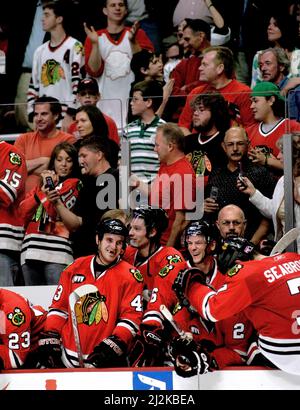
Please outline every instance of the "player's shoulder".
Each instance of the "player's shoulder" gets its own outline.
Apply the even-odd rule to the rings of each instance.
[[[137,267],[136,267],[130,263],[122,259],[118,262],[117,267],[117,269],[120,274],[125,281],[130,280],[128,281],[132,280],[141,283],[143,282],[143,276]]]

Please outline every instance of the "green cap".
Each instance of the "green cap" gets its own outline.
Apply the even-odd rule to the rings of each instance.
[[[259,97],[264,96],[262,97],[271,96],[277,96],[279,99],[284,101],[284,97],[281,96],[279,87],[274,83],[265,81],[264,81],[254,85],[256,86],[252,89],[251,96],[252,97]]]

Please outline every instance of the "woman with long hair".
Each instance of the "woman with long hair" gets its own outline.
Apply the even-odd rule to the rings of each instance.
[[[69,237],[71,231],[75,231],[79,227],[64,219],[64,208],[72,210],[77,200],[82,183],[78,177],[79,171],[77,149],[71,144],[64,142],[55,147],[50,158],[49,169],[42,172],[40,185],[29,192],[20,205],[20,211],[24,220],[25,234],[21,250],[21,264],[25,285],[53,285],[57,284],[61,273],[67,265],[73,262],[73,256],[71,244]]]

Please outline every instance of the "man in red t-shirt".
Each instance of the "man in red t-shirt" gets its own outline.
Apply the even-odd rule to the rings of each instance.
[[[186,211],[192,211],[195,206],[196,178],[194,170],[191,164],[185,156],[183,149],[184,134],[176,124],[170,123],[166,123],[158,127],[156,136],[154,149],[157,153],[160,161],[160,166],[157,177],[153,180],[150,190],[149,201],[151,205],[161,207],[166,210],[169,218],[169,223],[161,238],[161,244],[164,245],[178,247],[180,237],[186,224]]]
[[[246,85],[241,83],[234,78],[234,61],[232,52],[229,48],[221,46],[214,46],[206,49],[203,54],[203,58],[199,69],[200,73],[199,80],[207,83],[193,89],[187,97],[185,105],[180,115],[178,123],[186,135],[190,133],[192,122],[193,111],[190,104],[197,95],[215,91],[221,93],[228,102],[233,122],[241,125],[245,127],[250,125],[255,122],[250,106],[250,97],[251,89]]]

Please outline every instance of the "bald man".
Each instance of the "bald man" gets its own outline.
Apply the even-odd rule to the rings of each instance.
[[[222,238],[227,238],[231,236],[235,236],[244,237],[247,221],[244,214],[243,210],[239,207],[232,204],[230,204],[225,206],[219,211],[217,220],[216,221],[216,225],[219,231]]]

